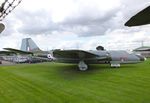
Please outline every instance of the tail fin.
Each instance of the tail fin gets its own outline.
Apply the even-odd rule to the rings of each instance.
[[[31,38],[24,38],[23,40],[22,38],[21,50],[26,51],[31,51],[29,52],[37,51],[41,51],[39,48]]]

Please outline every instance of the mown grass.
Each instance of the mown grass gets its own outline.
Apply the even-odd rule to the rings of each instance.
[[[144,62],[139,64],[123,65],[120,69],[111,68],[107,65],[90,65],[89,70],[85,71],[79,71],[76,65],[50,63],[36,64],[27,65],[23,64],[22,65],[6,66],[0,66],[0,103],[149,103],[150,101],[150,59]]]

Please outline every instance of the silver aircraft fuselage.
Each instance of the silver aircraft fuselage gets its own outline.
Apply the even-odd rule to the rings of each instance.
[[[90,50],[92,51],[75,50],[57,50],[53,52],[54,61],[64,63],[78,63],[79,68],[80,70],[84,70],[88,69],[88,64],[110,64],[112,68],[113,67],[120,67],[120,64],[124,64],[137,63],[144,61],[146,59],[143,56],[135,54],[136,53],[130,53],[126,51],[118,50],[120,51],[115,50],[117,51],[112,51],[100,50],[94,51]]]

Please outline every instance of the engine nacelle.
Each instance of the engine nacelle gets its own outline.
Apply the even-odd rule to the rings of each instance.
[[[0,33],[5,29],[5,25],[2,23],[0,23]]]

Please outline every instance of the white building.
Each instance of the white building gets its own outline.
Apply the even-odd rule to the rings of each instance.
[[[150,47],[148,46],[143,46],[138,48],[137,48],[132,51],[139,54],[140,54],[146,57],[150,57]]]

